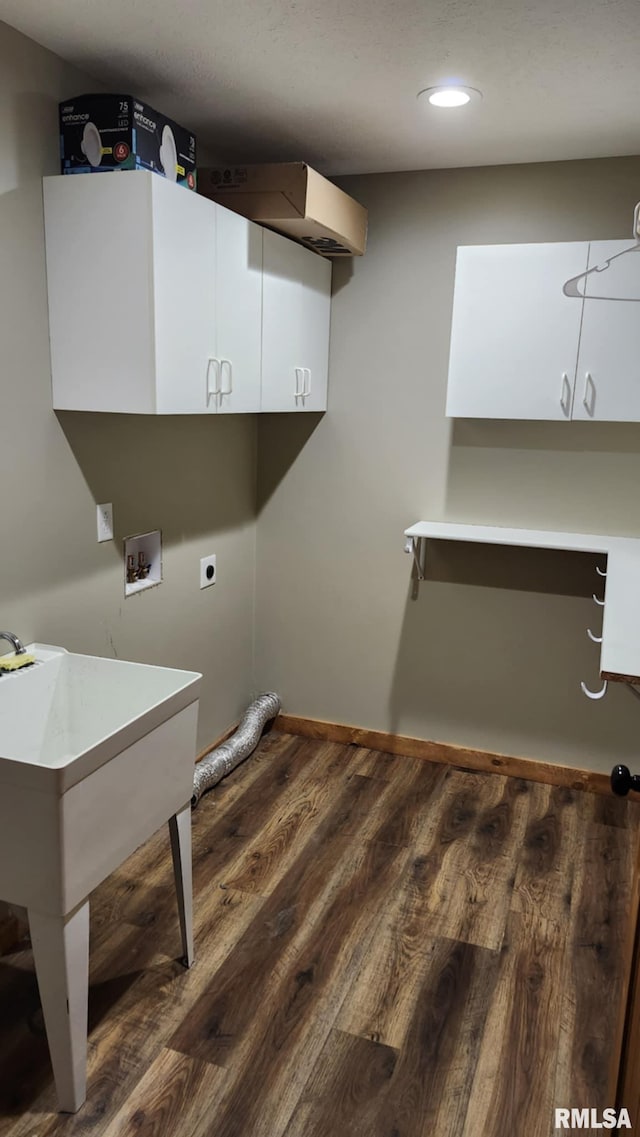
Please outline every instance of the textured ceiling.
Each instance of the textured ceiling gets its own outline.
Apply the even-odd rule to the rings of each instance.
[[[635,154],[640,152],[640,4],[633,0],[411,0],[181,0],[0,0],[0,18],[114,89],[140,95],[193,130],[224,161],[305,160],[328,174],[384,171]],[[483,92],[483,101],[456,111],[425,109],[415,100],[420,88],[455,78]]]

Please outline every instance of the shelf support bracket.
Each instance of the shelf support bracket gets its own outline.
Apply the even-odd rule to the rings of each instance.
[[[406,537],[404,548],[405,553],[412,554],[416,570],[418,581],[425,581],[424,571],[419,552],[419,543],[423,539],[412,537]]]

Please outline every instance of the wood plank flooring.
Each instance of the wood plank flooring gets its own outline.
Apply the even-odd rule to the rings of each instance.
[[[203,800],[193,815],[196,965],[187,973],[177,961],[180,950],[168,835],[160,831],[92,895],[89,1100],[77,1116],[58,1116],[30,951],[0,956],[0,1137],[476,1137],[552,1137],[555,1107],[612,1107],[631,934],[631,901],[638,846],[640,806],[579,791],[273,732],[251,758]]]

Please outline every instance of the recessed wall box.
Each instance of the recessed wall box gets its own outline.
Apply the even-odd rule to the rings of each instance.
[[[124,539],[124,561],[125,593],[126,597],[159,584],[162,580],[162,564],[161,531],[157,530],[147,533],[128,537]]]

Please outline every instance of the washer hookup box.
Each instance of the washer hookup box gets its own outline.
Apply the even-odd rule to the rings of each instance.
[[[196,139],[194,134],[140,100],[125,94],[87,94],[59,103],[61,173],[67,174],[110,172],[140,168],[150,170],[191,189],[196,189]]]

